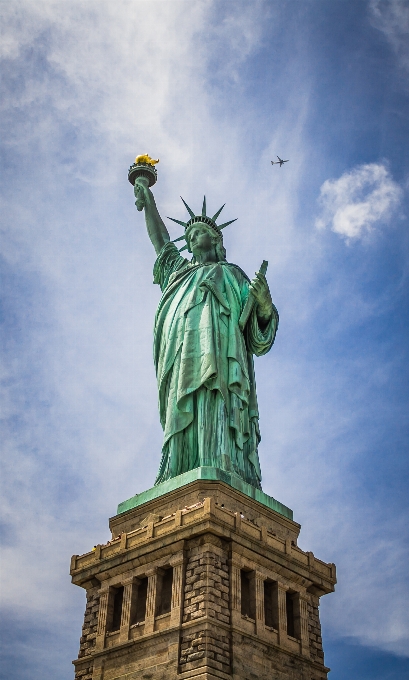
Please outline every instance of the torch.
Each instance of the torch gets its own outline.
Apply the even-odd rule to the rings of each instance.
[[[136,182],[143,185],[147,188],[153,186],[157,180],[157,172],[155,165],[159,163],[159,159],[154,160],[147,154],[137,156],[134,162],[130,167],[128,173],[128,180],[135,188]],[[140,193],[138,197],[135,193],[136,197],[136,201],[135,204],[138,211],[142,211],[145,206],[144,199]]]

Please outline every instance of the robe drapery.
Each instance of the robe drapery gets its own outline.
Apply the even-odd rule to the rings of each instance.
[[[266,328],[260,328],[254,306],[243,333],[239,326],[239,318],[249,293],[249,280],[239,267],[226,262],[195,264],[182,257],[173,243],[168,242],[161,250],[154,266],[154,282],[160,285],[163,294],[156,313],[154,336],[154,358],[158,385],[160,419],[164,434],[162,457],[155,485],[200,466],[210,466],[237,473],[243,480],[261,489],[261,474],[258,454],[259,432],[258,421],[259,417],[254,374],[253,355],[259,356],[268,352],[273,344],[278,324],[278,314],[276,308]]]

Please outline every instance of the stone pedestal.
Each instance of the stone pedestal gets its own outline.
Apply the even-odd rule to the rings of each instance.
[[[78,659],[74,661],[77,680],[303,680],[325,680],[329,669],[324,664],[318,609],[319,597],[334,590],[336,579],[334,565],[325,563],[296,547],[300,526],[289,517],[290,511],[282,505],[284,515],[222,481],[198,479],[140,504],[136,501],[110,520],[112,540],[81,556],[73,556],[71,563],[72,582],[87,590],[87,603]]]

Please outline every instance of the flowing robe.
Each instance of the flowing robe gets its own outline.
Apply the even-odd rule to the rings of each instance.
[[[167,243],[160,252],[154,267],[154,282],[159,284],[163,293],[156,313],[154,337],[154,358],[158,385],[160,418],[164,433],[161,463],[155,484],[200,466],[210,466],[236,473],[245,481],[260,489],[261,475],[257,449],[260,438],[258,423],[258,411],[252,354],[259,356],[268,352],[273,344],[278,324],[278,313],[274,306],[272,318],[265,328],[260,328],[254,306],[243,333],[239,326],[239,318],[249,294],[249,280],[239,267],[224,261],[201,265],[191,263],[181,256],[173,243]]]

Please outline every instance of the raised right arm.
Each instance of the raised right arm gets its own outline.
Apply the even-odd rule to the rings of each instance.
[[[136,205],[138,210],[145,209],[145,220],[148,234],[157,255],[159,254],[165,244],[171,240],[167,229],[157,209],[154,197],[151,191],[145,184],[142,178],[138,178],[135,183],[134,191],[136,200]]]

